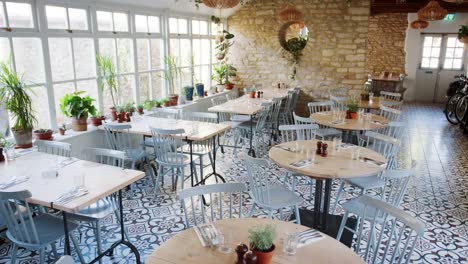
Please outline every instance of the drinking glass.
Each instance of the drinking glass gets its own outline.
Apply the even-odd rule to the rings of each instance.
[[[196,121],[196,123],[192,124],[192,134],[195,135],[199,133],[199,125]]]
[[[313,148],[307,148],[306,154],[306,158],[307,160],[313,162],[311,163],[315,163],[316,153],[315,149]]]
[[[351,150],[351,159],[353,160],[357,160],[359,159],[360,149],[359,147],[353,147]]]
[[[287,254],[288,255],[295,255],[297,251],[298,243],[298,237],[296,233],[286,233],[283,240],[283,252]]]
[[[15,160],[16,155],[15,151],[15,147],[13,146],[11,147],[5,148],[4,150],[7,161],[11,161]]]
[[[226,254],[230,254],[232,251],[233,233],[231,229],[225,228],[224,229],[220,229],[218,232],[218,251],[221,253]]]
[[[75,189],[78,189],[85,188],[85,177],[84,173],[79,173],[73,176],[74,185],[73,185]]]
[[[365,113],[365,122],[370,123],[372,120],[372,114],[371,113],[367,113],[366,115]]]
[[[340,149],[342,143],[342,139],[338,137],[334,137],[333,140],[333,152],[338,152]]]

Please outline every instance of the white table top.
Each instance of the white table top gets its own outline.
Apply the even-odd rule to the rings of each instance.
[[[0,182],[8,182],[12,176],[28,176],[30,180],[0,191],[14,191],[29,190],[32,195],[28,202],[68,212],[75,213],[105,197],[120,190],[134,182],[144,177],[144,172],[133,170],[124,170],[118,167],[111,166],[87,161],[79,160],[61,168],[58,171],[58,177],[51,178],[42,176],[42,172],[56,168],[58,163],[68,159],[63,157],[37,152],[31,152],[18,157],[13,161],[0,163]],[[84,174],[85,185],[89,192],[88,194],[77,198],[64,205],[53,204],[53,201],[72,188],[75,184],[76,175]]]
[[[245,95],[236,99],[228,101],[225,103],[215,106],[209,108],[208,111],[211,112],[218,112],[235,114],[248,115],[252,115],[256,114],[262,110],[262,103],[269,102],[273,99],[278,98],[283,98],[287,96],[289,90],[283,89],[276,89],[272,90],[260,90],[264,92],[263,98],[250,98],[249,95]]]
[[[279,166],[288,170],[316,179],[333,179],[338,178],[343,179],[359,177],[366,177],[378,174],[386,168],[386,164],[381,166],[358,160],[351,160],[351,148],[346,149],[342,149],[335,153],[332,152],[333,144],[329,141],[322,141],[328,144],[328,157],[322,157],[316,154],[316,164],[310,165],[303,167],[295,167],[290,164],[294,162],[306,159],[306,148],[315,149],[317,140],[312,141],[297,141],[300,149],[305,148],[302,153],[299,151],[295,152],[284,150],[277,146],[283,146],[295,150],[296,148],[296,141],[283,143],[271,148],[269,152],[269,158]],[[367,148],[360,147],[360,156],[387,163],[386,159],[380,154]]]
[[[335,128],[340,130],[359,131],[375,130],[383,128],[388,126],[389,121],[388,119],[378,115],[372,114],[372,121],[377,121],[381,123],[366,122],[363,118],[362,120],[354,119],[345,119],[345,123],[336,124],[332,122],[334,122],[333,115],[332,111],[326,111],[324,112],[318,112],[311,115],[312,120],[318,124],[329,127]]]
[[[231,128],[231,126],[227,124],[220,124],[204,122],[183,120],[175,119],[159,118],[155,117],[144,116],[143,118],[124,124],[130,124],[132,127],[129,132],[133,134],[145,135],[146,136],[152,136],[150,128],[151,127],[163,129],[184,129],[186,133],[182,134],[182,138],[194,141],[201,141],[209,139],[216,135],[220,134]],[[100,129],[104,129],[101,126]],[[198,131],[194,133],[197,129]]]

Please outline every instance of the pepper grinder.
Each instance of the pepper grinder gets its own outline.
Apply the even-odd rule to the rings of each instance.
[[[321,152],[322,157],[326,157],[328,154],[328,149],[327,151],[328,145],[329,144],[323,144],[322,147],[322,154]]]
[[[322,141],[318,141],[317,144],[316,154],[319,155],[323,154],[322,153]]]
[[[245,253],[244,258],[245,264],[256,264],[257,262],[257,256],[250,250]]]
[[[236,248],[235,250],[237,254],[237,259],[235,263],[238,264],[245,264],[244,257],[245,253],[249,250],[248,249],[247,245],[243,243],[239,243]]]

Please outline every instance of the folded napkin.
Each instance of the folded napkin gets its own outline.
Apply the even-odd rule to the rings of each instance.
[[[388,124],[384,123],[383,123],[379,121],[372,121],[373,124],[382,125],[383,126]]]
[[[290,152],[295,152],[295,150],[289,147],[278,145],[273,147],[284,150]]]
[[[310,244],[316,241],[320,240],[324,238],[324,235],[318,231],[314,229],[308,229],[308,230],[298,233],[298,248],[300,248]]]
[[[304,159],[302,160],[300,160],[292,163],[289,165],[296,167],[301,168],[299,167],[304,167],[315,163],[310,160]]]
[[[340,148],[345,149],[351,148],[352,147],[356,147],[356,145],[347,143],[344,143],[340,145]]]
[[[6,189],[19,184],[25,182],[29,180],[29,177],[25,176],[20,176],[18,177],[14,177],[9,180],[10,181],[2,182],[0,184],[0,188],[1,190]]]
[[[203,247],[208,247],[208,246],[212,247],[218,244],[218,232],[216,228],[212,223],[207,223],[209,224],[203,224],[198,226],[194,226],[194,231],[195,231],[200,242]]]
[[[346,124],[346,122],[344,121],[334,121],[332,122],[331,123],[331,124],[336,125]]]

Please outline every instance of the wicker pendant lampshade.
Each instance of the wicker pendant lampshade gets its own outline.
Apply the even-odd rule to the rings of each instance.
[[[417,13],[417,15],[419,20],[430,21],[435,21],[444,19],[445,17],[448,13],[448,11],[440,6],[438,2],[434,0],[432,0],[424,7],[420,9]]]
[[[427,21],[421,20],[418,19],[418,20],[413,21],[410,25],[412,29],[423,29],[428,27],[429,23]]]
[[[210,8],[223,9],[232,8],[236,6],[240,3],[240,0],[203,0],[203,4]]]
[[[292,6],[288,6],[279,12],[279,17],[283,22],[296,21],[302,21],[304,16],[303,13],[296,9],[296,8]]]
[[[464,0],[442,0],[445,2],[451,3],[455,3],[460,4],[464,2]]]

